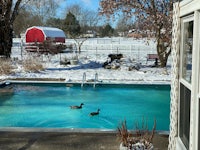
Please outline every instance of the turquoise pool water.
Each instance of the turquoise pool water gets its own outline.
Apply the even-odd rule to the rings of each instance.
[[[81,86],[76,84],[72,85],[60,84],[13,84],[6,87],[11,89],[5,92],[5,86],[3,92],[0,91],[0,127],[23,127],[46,128],[93,128],[103,130],[116,129],[120,122],[126,119],[128,128],[130,129],[134,129],[137,122],[142,126],[142,119],[146,118],[150,130],[153,126],[154,117],[157,122],[156,130],[169,130],[170,95],[170,85],[103,85],[105,84],[98,85],[97,84],[95,90],[92,85],[85,85],[82,89]],[[80,103],[84,103],[83,108],[78,110],[69,109],[71,105],[80,105]],[[100,110],[100,114],[94,117],[89,116],[90,112],[97,111],[98,107]]]

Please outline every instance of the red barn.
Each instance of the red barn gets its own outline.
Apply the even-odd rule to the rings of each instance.
[[[38,42],[41,43],[45,41],[45,40],[49,41],[47,40],[52,40],[54,42],[65,43],[65,38],[66,38],[65,34],[61,29],[50,27],[33,26],[33,27],[28,28],[26,31],[25,35],[26,39],[26,43]]]

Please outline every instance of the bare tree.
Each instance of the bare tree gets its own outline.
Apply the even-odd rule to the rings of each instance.
[[[39,26],[43,25],[43,23],[41,19],[42,18],[37,15],[35,15],[24,8],[23,8],[21,9],[20,10],[17,16],[15,21],[14,22],[13,26],[14,34],[15,36],[19,37],[21,33],[25,33],[26,29],[31,26]]]
[[[26,5],[26,10],[27,10],[35,16],[39,16],[43,23],[44,25],[46,21],[46,20],[55,16],[56,15],[56,11],[59,7],[59,2],[63,0],[32,0]]]
[[[134,23],[133,25],[134,20],[132,18],[128,18],[122,14],[123,15],[120,15],[117,21],[116,26],[116,30],[119,32],[123,32],[123,36],[127,34],[130,29],[133,29]]]
[[[98,14],[99,13],[91,10],[85,9],[78,4],[73,4],[75,5],[72,5],[68,7],[67,8],[67,13],[71,12],[71,13],[75,15],[76,19],[79,21],[82,31],[82,32],[86,32],[86,30],[88,30],[98,25],[100,19]]]
[[[76,44],[75,43],[76,48],[78,51],[78,53],[81,53],[81,48],[83,44],[87,39],[88,38],[73,38]]]
[[[3,55],[7,57],[10,57],[12,44],[13,30],[13,23],[16,18],[19,9],[20,3],[21,5],[22,0],[18,0],[14,2],[14,0],[0,0],[0,55]],[[13,6],[14,3],[14,8]]]
[[[108,17],[114,16],[117,13],[123,13],[128,17],[136,17],[137,22],[140,26],[142,23],[143,30],[148,31],[152,31],[148,33],[151,34],[156,37],[157,47],[157,53],[159,57],[159,59],[161,63],[161,67],[165,67],[167,64],[168,56],[169,56],[171,52],[171,48],[172,18],[172,8],[173,2],[176,0],[101,0],[100,3],[100,14],[105,15]]]

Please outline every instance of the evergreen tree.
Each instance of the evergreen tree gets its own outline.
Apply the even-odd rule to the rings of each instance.
[[[107,36],[111,37],[113,35],[114,31],[114,30],[108,23],[102,30],[101,36],[103,37]]]
[[[81,30],[81,28],[79,22],[74,15],[70,12],[66,15],[66,17],[64,23],[64,31],[70,36],[74,37],[79,35]]]
[[[64,20],[63,22],[64,19],[56,18],[49,18],[46,22],[45,26],[46,24],[46,26],[55,27],[62,29],[63,29],[63,24]]]

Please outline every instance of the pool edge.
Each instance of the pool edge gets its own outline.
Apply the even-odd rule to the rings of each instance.
[[[103,80],[105,81],[92,82],[88,81],[84,83],[87,84],[92,84],[90,85],[97,84],[95,85],[100,84],[128,84],[126,85],[133,84],[141,84],[158,85],[170,85],[171,83],[171,81],[169,80],[149,80],[145,81],[131,80]],[[50,83],[54,84],[58,83],[65,84],[80,84],[83,82],[78,80],[76,81],[72,81],[56,80],[24,80],[12,79],[8,79],[4,82],[15,83]]]
[[[0,127],[0,132],[45,132],[43,133],[47,132],[51,132],[60,133],[58,132],[65,133],[106,133],[108,134],[113,133],[117,133],[117,128],[116,130],[112,129],[104,129],[88,128],[34,128],[18,127]],[[155,133],[160,135],[167,136],[168,136],[170,131],[158,130],[156,130]],[[128,130],[134,133],[136,131],[134,130]]]

